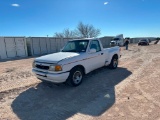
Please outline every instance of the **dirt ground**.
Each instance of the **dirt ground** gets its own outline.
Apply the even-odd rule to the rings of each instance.
[[[70,87],[63,84],[58,86],[51,84],[45,84],[40,81],[34,77],[31,71],[32,62],[34,58],[30,58],[26,59],[5,61],[0,62],[0,120],[62,120],[66,119],[71,120],[135,120],[160,120],[160,52],[160,44],[156,45],[152,44],[148,46],[137,46],[135,43],[129,46],[129,51],[122,49],[122,56],[119,61],[119,66],[116,70],[111,70],[106,67],[96,70],[85,76],[83,83],[77,87]]]

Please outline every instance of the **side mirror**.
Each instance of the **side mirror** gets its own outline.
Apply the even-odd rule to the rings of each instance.
[[[96,53],[96,49],[92,48],[92,50],[91,48],[89,53]]]

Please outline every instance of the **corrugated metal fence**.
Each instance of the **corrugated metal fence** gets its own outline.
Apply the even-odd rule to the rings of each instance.
[[[106,48],[110,46],[110,43],[113,37],[111,36],[112,37],[108,36],[107,37],[103,37],[99,38],[104,48]]]
[[[24,57],[28,56],[27,48],[26,45],[26,41],[25,37],[0,37],[0,59],[5,59],[19,57]]]
[[[27,39],[27,43],[28,53],[30,56],[41,55],[52,53],[54,53],[60,51],[61,48],[65,45],[68,40],[72,40],[68,38],[62,38],[46,37],[30,37],[28,38]]]

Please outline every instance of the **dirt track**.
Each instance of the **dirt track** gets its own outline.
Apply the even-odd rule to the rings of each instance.
[[[144,46],[130,45],[128,51],[122,49],[122,58],[120,59],[119,68],[115,70],[111,70],[107,68],[102,68],[94,71],[87,75],[84,80],[82,85],[78,87],[74,88],[68,86],[62,85],[59,86],[47,84],[43,84],[32,75],[31,70],[31,64],[34,58],[4,62],[0,62],[0,119],[5,119],[14,120],[18,119],[27,120],[42,120],[46,119],[59,120],[67,119],[74,120],[88,120],[93,119],[112,120],[122,120],[126,119],[131,120],[160,120],[160,52],[160,45],[156,45]]]

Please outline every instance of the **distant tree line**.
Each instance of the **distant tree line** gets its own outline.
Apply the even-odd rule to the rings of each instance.
[[[63,30],[63,32],[58,32],[54,33],[54,37],[65,38],[89,38],[98,37],[101,33],[100,29],[95,28],[93,25],[89,24],[85,24],[81,22],[77,25],[76,29],[72,30],[71,30],[68,28]]]

